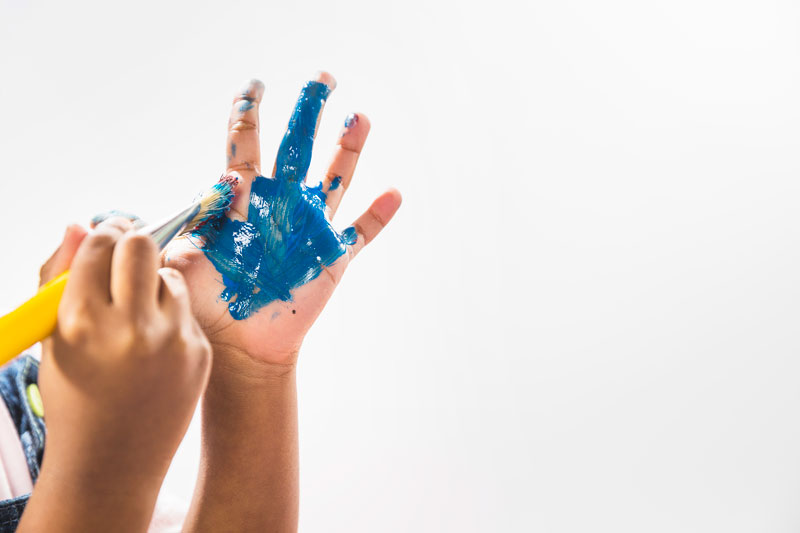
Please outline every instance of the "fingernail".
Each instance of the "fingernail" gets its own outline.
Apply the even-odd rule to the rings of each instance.
[[[108,212],[104,212],[95,215],[90,219],[90,223],[93,227],[94,226],[102,222],[107,218],[109,217],[109,213]]]
[[[358,115],[354,113],[352,113],[347,116],[345,121],[344,124],[344,129],[348,129],[352,127],[357,124],[358,120]]]
[[[140,228],[145,226],[145,222],[135,215],[119,210],[113,210],[95,215],[90,221],[93,227],[110,218],[115,217],[124,218],[131,222],[136,229]]]
[[[318,82],[325,84],[332,91],[337,87],[337,83],[334,77],[329,73],[325,71],[317,71],[311,79]]]
[[[251,79],[244,83],[240,91],[241,96],[251,98],[256,100],[260,99],[263,93],[265,86],[260,80],[256,79]]]
[[[82,227],[76,223],[70,223],[66,228],[64,235],[64,240],[67,240],[74,235],[82,231]]]

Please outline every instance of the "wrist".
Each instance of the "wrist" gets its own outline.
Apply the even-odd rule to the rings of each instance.
[[[232,435],[250,431],[266,417],[288,401],[296,402],[296,363],[280,364],[254,359],[240,349],[228,347],[215,347],[210,378],[203,396],[203,431],[226,431]]]
[[[83,453],[63,453],[63,448],[48,444],[37,486],[42,483],[66,494],[85,494],[95,499],[123,497],[137,504],[143,501],[155,500],[167,470],[160,459],[151,456],[137,457],[132,454],[112,453],[107,453],[105,448]]]
[[[213,351],[213,360],[210,381],[221,387],[230,386],[239,388],[261,390],[265,387],[279,386],[287,380],[294,379],[298,355],[297,350],[267,358],[257,357],[238,347],[226,344],[218,344],[212,343]]]

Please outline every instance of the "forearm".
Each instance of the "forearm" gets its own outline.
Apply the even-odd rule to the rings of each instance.
[[[211,378],[203,399],[202,418],[202,453],[200,470],[192,504],[184,527],[184,531],[296,531],[298,515],[298,451],[296,383],[294,366],[253,364],[240,358],[241,354],[219,357],[215,354]]]
[[[47,458],[31,497],[26,507],[18,529],[19,532],[91,532],[98,531],[137,532],[144,531],[150,522],[161,481],[156,477],[135,474],[128,476],[114,474],[113,468],[104,469],[100,463],[85,469],[73,468],[68,461],[55,461],[59,466],[52,470],[48,469]]]

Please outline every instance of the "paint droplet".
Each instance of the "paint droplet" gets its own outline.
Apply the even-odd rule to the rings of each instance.
[[[341,176],[336,176],[332,181],[330,186],[329,188],[329,192],[333,190],[336,190],[340,185],[342,180]]]
[[[292,314],[296,314],[296,310],[293,309],[292,312]]]

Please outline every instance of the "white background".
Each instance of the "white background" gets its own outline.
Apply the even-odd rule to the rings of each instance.
[[[387,230],[359,257],[308,338],[300,360],[301,530],[355,532],[797,531],[800,527],[800,210],[800,36],[800,6],[792,1],[737,0],[469,2],[287,2],[97,3],[0,0],[0,167],[3,189],[0,308],[7,310],[33,292],[39,265],[59,241],[64,225],[118,207],[152,220],[171,213],[218,177],[224,163],[225,126],[231,97],[243,79],[260,77],[268,87],[261,109],[264,161],[272,159],[301,84],[320,67],[333,72],[340,85],[326,105],[311,176],[320,176],[345,115],[356,109],[372,118],[372,133],[336,224],[345,228],[386,186],[398,186],[406,202]],[[198,460],[199,428],[194,424],[166,481],[167,491],[189,498]]]

